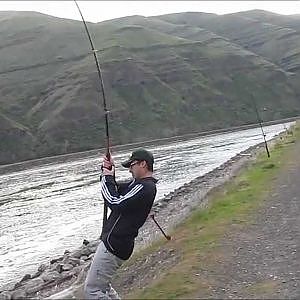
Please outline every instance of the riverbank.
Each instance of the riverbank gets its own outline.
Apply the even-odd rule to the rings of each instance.
[[[293,134],[283,138],[273,145],[271,152],[271,158],[267,159],[263,153],[259,154],[256,160],[240,172],[238,176],[220,189],[211,193],[208,208],[204,210],[197,210],[182,224],[175,229],[173,233],[175,237],[172,242],[157,244],[149,251],[148,259],[152,260],[151,264],[147,264],[147,259],[140,257],[126,270],[126,275],[130,277],[132,269],[136,272],[134,284],[122,289],[126,280],[120,280],[125,274],[125,270],[117,280],[118,286],[124,298],[139,299],[173,299],[177,298],[194,299],[298,299],[300,294],[299,266],[300,258],[298,249],[300,228],[299,223],[299,201],[300,189],[299,185],[300,167],[300,127]],[[150,256],[154,253],[168,253],[164,257],[153,260]],[[159,259],[163,260],[161,264],[157,264]]]
[[[208,202],[206,195],[216,189],[230,179],[238,174],[242,167],[249,165],[254,161],[258,154],[264,151],[264,146],[260,145],[251,148],[238,155],[218,168],[207,174],[194,180],[173,192],[156,204],[154,208],[157,214],[156,219],[169,231],[185,219],[195,208],[200,206],[204,207]],[[61,257],[54,259],[47,265],[40,266],[36,274],[25,276],[23,281],[19,283],[14,287],[14,291],[10,291],[6,293],[7,297],[12,296],[15,298],[22,296],[30,297],[35,295],[41,298],[48,296],[66,288],[71,285],[77,285],[79,290],[85,275],[85,269],[87,269],[96,247],[98,241],[93,241],[77,250],[73,252],[67,252]],[[160,233],[150,219],[145,225],[137,242],[137,249],[144,248],[153,241],[160,237]],[[164,258],[171,256],[175,263],[178,258],[173,250],[168,249],[163,251],[157,251],[155,256],[150,256],[149,264],[153,260],[158,259],[165,262]],[[136,272],[130,277],[133,283],[137,280],[142,280],[134,277],[140,272]],[[130,282],[127,282],[124,286],[130,290]],[[74,293],[76,294],[77,288],[73,288]],[[126,266],[120,271],[125,270],[127,273]],[[55,296],[66,298],[66,293],[65,296]],[[126,295],[127,291],[121,291]],[[148,266],[144,262],[143,266]],[[148,269],[147,273],[151,274]],[[159,242],[164,244],[164,241]]]

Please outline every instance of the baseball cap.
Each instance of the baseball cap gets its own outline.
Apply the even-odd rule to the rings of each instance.
[[[154,159],[153,154],[149,151],[146,150],[142,148],[134,151],[132,153],[129,159],[121,163],[123,167],[128,168],[129,168],[132,162],[136,160],[137,161],[146,161],[147,164],[150,170],[153,170]]]

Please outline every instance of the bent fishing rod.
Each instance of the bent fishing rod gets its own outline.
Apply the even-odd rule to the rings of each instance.
[[[270,157],[270,153],[268,147],[268,145],[266,139],[266,135],[263,129],[262,121],[259,114],[255,99],[254,98],[252,94],[251,93],[251,98],[253,103],[257,118],[258,122],[260,126],[264,141],[266,152],[269,159]]]
[[[106,144],[106,156],[109,161],[111,157],[110,150],[110,144],[109,127],[108,116],[109,112],[107,109],[106,99],[105,94],[104,84],[102,75],[99,61],[97,55],[97,51],[94,46],[93,42],[86,23],[80,8],[76,0],[74,0],[74,1],[81,16],[85,29],[87,35],[90,43],[91,48],[94,58],[96,65],[98,75],[100,84],[100,87],[102,92],[103,106],[105,121]],[[104,200],[103,222],[103,228],[105,224],[106,224],[107,220],[108,207]]]
[[[110,151],[110,144],[109,127],[108,116],[109,112],[107,109],[105,93],[104,84],[102,75],[99,61],[97,55],[97,50],[95,49],[93,41],[89,32],[88,27],[86,23],[80,8],[76,0],[74,0],[75,3],[79,12],[85,28],[86,33],[88,37],[96,65],[102,93],[103,105],[105,120],[106,143],[106,157],[107,157],[109,161],[111,156]],[[103,222],[103,228],[106,223],[107,219],[108,207],[104,200]],[[172,237],[167,236],[154,218],[154,216],[151,216],[151,217],[162,233],[169,241]]]

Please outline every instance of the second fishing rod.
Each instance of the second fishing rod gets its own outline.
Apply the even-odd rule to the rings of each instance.
[[[268,158],[270,158],[270,154],[268,146],[266,139],[266,135],[264,131],[262,123],[264,123],[263,122],[258,111],[257,105],[254,97],[252,93],[250,95],[251,99],[256,115],[258,123],[259,123],[263,138],[266,151]]]

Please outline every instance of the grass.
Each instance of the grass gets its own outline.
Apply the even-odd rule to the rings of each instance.
[[[266,280],[259,282],[256,283],[247,288],[249,294],[257,296],[255,297],[257,298],[267,298],[268,293],[272,293],[278,286],[279,285],[277,281],[272,280]]]
[[[209,202],[209,206],[205,209],[195,211],[190,218],[175,228],[173,234],[174,240],[166,244],[161,241],[154,244],[149,248],[143,251],[140,255],[145,255],[163,248],[171,247],[182,253],[180,261],[166,271],[157,279],[150,282],[146,288],[135,290],[126,296],[126,298],[137,299],[160,299],[193,298],[197,292],[201,291],[202,295],[208,295],[210,289],[212,284],[211,279],[203,278],[200,274],[202,269],[215,264],[222,260],[222,254],[218,248],[220,239],[233,228],[232,225],[238,228],[245,226],[251,222],[256,211],[265,203],[264,199],[267,194],[272,183],[281,167],[284,166],[289,157],[289,150],[295,142],[296,138],[300,138],[300,131],[299,126],[294,129],[293,135],[284,135],[276,144],[271,147],[271,157],[267,158],[265,153],[261,153],[254,162],[233,181],[225,185],[223,189],[213,193]]]

